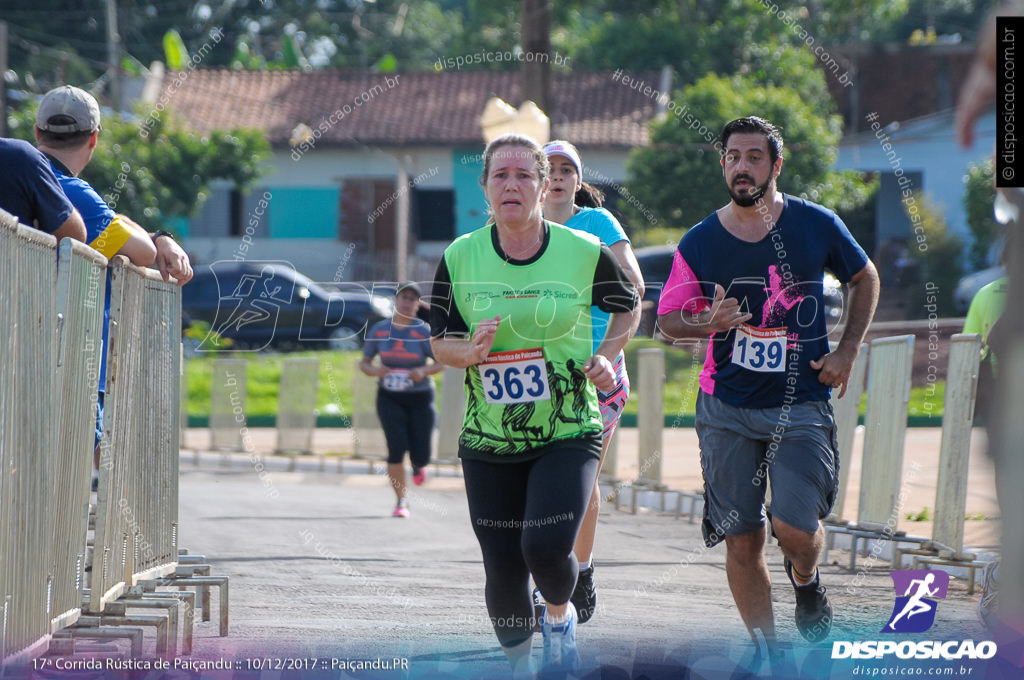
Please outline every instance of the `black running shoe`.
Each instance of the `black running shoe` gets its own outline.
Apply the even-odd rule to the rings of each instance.
[[[597,597],[594,579],[594,565],[592,560],[589,568],[579,573],[576,585],[570,600],[576,609],[579,624],[587,622],[595,614]]]
[[[826,588],[820,584],[820,575],[816,569],[815,579],[812,583],[800,586],[794,581],[792,564],[787,557],[784,562],[786,573],[794,588],[796,596],[795,621],[798,629],[805,639],[814,643],[822,641],[828,636],[831,629],[832,617],[832,607],[826,595]]]

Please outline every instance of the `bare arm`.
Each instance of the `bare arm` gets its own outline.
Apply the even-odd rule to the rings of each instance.
[[[130,233],[128,240],[118,249],[117,254],[124,255],[134,264],[145,267],[152,266],[156,260],[157,250],[149,234],[139,225],[125,215],[119,214],[115,216],[129,229]]]
[[[442,364],[431,360],[431,362],[423,366],[411,369],[409,373],[409,379],[414,382],[418,382],[424,378],[441,372],[444,370],[445,366]]]
[[[434,375],[443,372],[445,368],[445,365],[433,360],[425,366],[420,368],[424,375]]]
[[[71,238],[85,243],[87,238],[87,233],[85,225],[80,213],[75,209],[65,221],[53,234],[59,241],[64,238]]]
[[[839,398],[843,397],[846,391],[847,384],[866,332],[875,312],[879,294],[879,280],[877,272],[872,262],[868,262],[849,282],[850,294],[848,318],[841,338],[836,350],[825,355],[817,360],[811,360],[811,367],[819,371],[819,382],[841,388]]]
[[[388,372],[387,368],[382,365],[373,363],[373,358],[362,355],[357,365],[361,372],[370,377],[382,377]]]
[[[439,363],[457,368],[467,368],[482,362],[487,356],[494,342],[495,336],[501,317],[497,316],[493,318],[481,321],[469,339],[460,339],[440,337],[431,338],[431,345],[435,358]]]
[[[640,320],[640,307],[638,303],[629,313],[613,313],[610,317],[605,336],[594,355],[584,363],[583,370],[588,379],[600,390],[604,392],[611,392],[616,386],[614,367],[614,361],[635,331]]]
[[[166,283],[172,275],[181,287],[189,282],[193,276],[193,270],[188,256],[185,252],[170,236],[162,235],[155,239],[142,227],[126,216],[118,214],[122,222],[132,230],[132,236],[119,252],[128,256],[134,263],[145,266],[156,266]],[[130,244],[139,254],[140,259],[149,261],[138,261],[123,249]],[[153,257],[148,257],[151,251]]]
[[[638,303],[630,312],[611,313],[605,336],[595,353],[603,356],[613,362],[626,345],[636,328],[639,321],[641,311]]]
[[[721,285],[716,284],[715,295],[709,308],[697,314],[691,314],[681,309],[657,316],[661,334],[671,341],[694,339],[704,339],[717,332],[727,331],[751,319],[752,313],[742,313],[737,298],[724,298],[725,292]]]
[[[169,280],[170,275],[174,277],[181,287],[190,281],[193,276],[193,270],[188,255],[170,236],[162,235],[154,240],[156,251],[156,259],[155,263],[165,282]]]
[[[620,241],[609,247],[628,278],[636,288],[638,301],[642,300],[645,290],[643,276],[633,251],[628,241]],[[626,341],[635,334],[641,319],[640,307],[638,302],[632,325],[629,329],[629,334]],[[614,332],[610,319],[606,338]],[[613,360],[617,352],[611,355]]]
[[[637,290],[638,297],[642,297],[645,291],[643,277],[634,253],[628,241],[620,241],[609,247],[629,279],[633,283]]]
[[[997,45],[998,41],[996,15],[1019,16],[1022,12],[1022,2],[1003,2],[997,9],[992,11],[979,32],[977,43],[978,49],[971,69],[961,89],[956,108],[954,126],[958,142],[965,148],[971,147],[974,139],[974,125],[976,121],[995,98],[997,86]]]

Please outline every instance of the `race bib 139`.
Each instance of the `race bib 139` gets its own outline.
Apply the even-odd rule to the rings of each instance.
[[[786,365],[787,331],[786,327],[778,328],[758,328],[744,324],[736,328],[732,357],[732,363],[757,372],[784,372]]]

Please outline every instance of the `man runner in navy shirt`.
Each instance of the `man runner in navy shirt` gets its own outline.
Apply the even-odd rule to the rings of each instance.
[[[829,389],[840,388],[841,398],[877,302],[879,284],[875,268],[839,218],[826,208],[779,191],[775,185],[783,164],[781,134],[771,123],[754,116],[728,122],[722,133],[722,169],[732,201],[687,232],[681,240],[658,308],[660,331],[671,340],[711,337],[700,381],[696,419],[705,485],[703,535],[709,548],[725,539],[727,579],[738,609],[763,658],[777,654],[769,574],[765,558],[765,485],[772,484],[772,505],[768,519],[785,557],[785,569],[796,591],[796,624],[803,636],[814,643],[826,638],[831,628],[832,609],[816,571],[824,533],[819,520],[830,512],[838,486],[839,459]],[[849,312],[841,341],[834,352],[829,352],[821,282],[827,268],[850,287]]]

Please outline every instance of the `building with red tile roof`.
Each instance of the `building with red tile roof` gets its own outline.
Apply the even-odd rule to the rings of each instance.
[[[286,259],[317,280],[377,279],[394,270],[397,208],[401,198],[409,197],[411,274],[429,272],[444,246],[454,238],[486,223],[486,208],[478,181],[484,144],[479,119],[489,98],[497,96],[516,107],[522,103],[519,72],[459,71],[404,73],[373,73],[362,71],[244,71],[199,69],[166,75],[159,101],[189,128],[201,133],[241,127],[263,129],[273,149],[272,170],[248,196],[219,186],[196,217],[181,225],[191,249],[205,262],[232,255],[233,244],[248,234],[252,242],[245,255],[252,259]],[[550,115],[552,138],[568,138],[582,150],[585,179],[606,189],[613,200],[624,178],[629,150],[648,144],[648,124],[659,112],[659,73],[635,74],[627,86],[611,72],[552,73],[554,101]],[[407,180],[400,179],[399,165],[405,168]]]
[[[517,107],[522,101],[519,72],[453,71],[390,74],[359,71],[240,71],[213,69],[188,72],[181,86],[173,87],[179,76],[172,72],[165,81],[164,94],[171,108],[193,129],[201,132],[236,127],[264,128],[273,147],[287,147],[294,127],[302,122],[314,130],[326,122],[328,128],[317,142],[323,147],[472,146],[483,144],[478,119],[489,97],[497,96]],[[553,136],[568,138],[582,148],[625,149],[648,144],[647,122],[658,113],[656,96],[644,95],[644,86],[658,87],[658,73],[635,75],[644,84],[636,90],[616,80],[612,72],[553,73],[554,111],[550,113]]]

